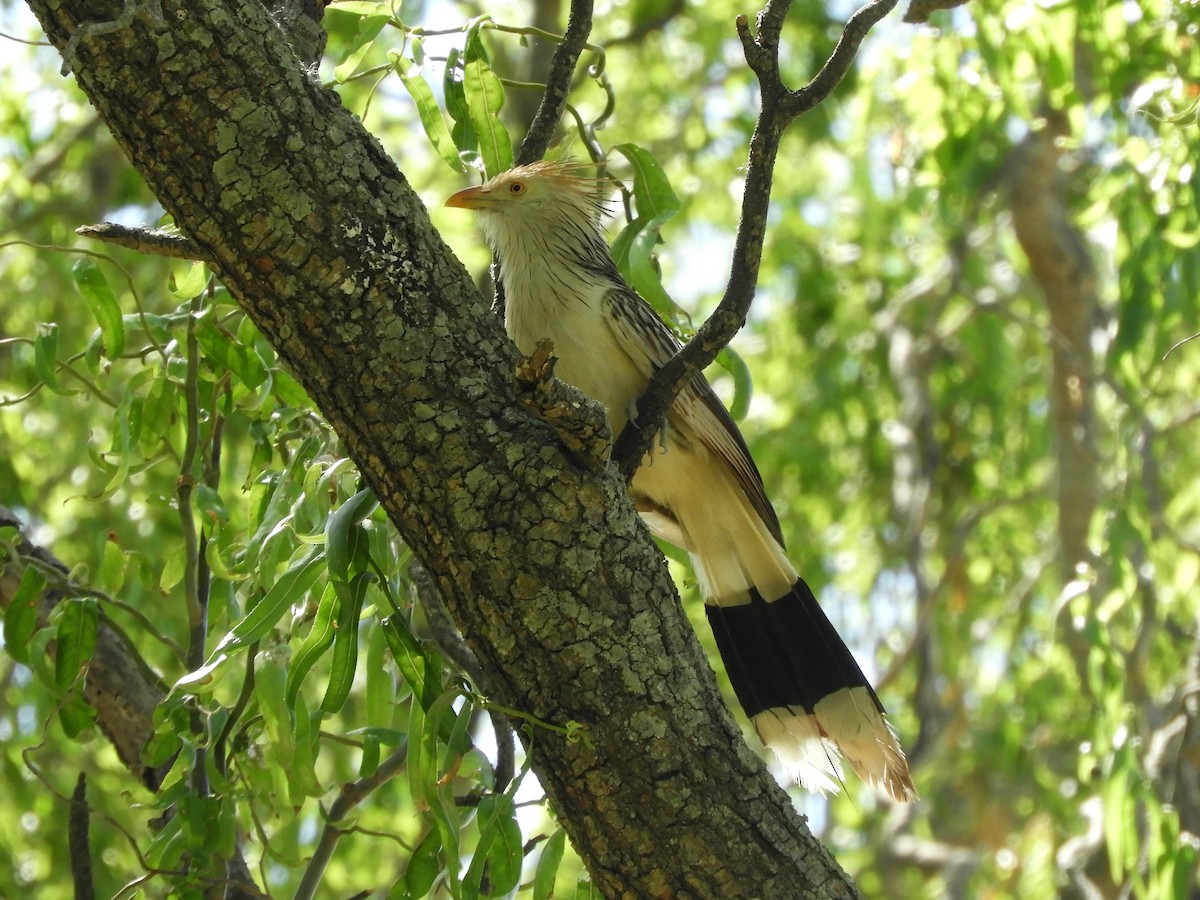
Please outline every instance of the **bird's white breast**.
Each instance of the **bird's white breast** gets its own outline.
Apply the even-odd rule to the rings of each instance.
[[[646,386],[648,378],[624,350],[611,324],[611,312],[605,300],[607,289],[556,273],[546,273],[535,264],[505,275],[507,331],[522,352],[530,355],[541,340],[548,339],[554,344],[555,375],[605,406],[615,438],[628,417],[628,412]]]

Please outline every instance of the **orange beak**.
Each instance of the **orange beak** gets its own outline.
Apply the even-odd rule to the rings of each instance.
[[[450,196],[445,202],[445,207],[451,207],[469,209],[477,209],[486,204],[486,199],[489,192],[485,191],[481,185],[462,190]]]

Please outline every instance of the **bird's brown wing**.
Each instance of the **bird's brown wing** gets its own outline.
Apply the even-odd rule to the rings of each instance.
[[[760,474],[737,426],[703,375],[697,375],[683,389],[669,414],[673,424],[687,435],[696,438],[712,453],[728,465],[747,499],[782,547],[783,541],[777,517],[766,495]],[[681,345],[675,336],[649,304],[631,290],[613,290],[607,299],[611,325],[623,339],[624,346],[632,348],[629,356],[648,378],[677,353]]]

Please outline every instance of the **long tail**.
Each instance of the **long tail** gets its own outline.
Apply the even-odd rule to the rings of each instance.
[[[841,756],[860,777],[899,802],[913,801],[917,796],[903,753],[876,694],[803,579],[798,578],[789,593],[769,602],[755,589],[749,590],[749,603],[720,606],[711,603],[705,606],[716,642],[737,697],[762,738],[806,789],[821,792],[836,791],[842,781]]]

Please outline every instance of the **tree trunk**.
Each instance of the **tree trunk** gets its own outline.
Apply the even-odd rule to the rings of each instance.
[[[516,400],[515,351],[461,266],[435,233],[419,200],[375,139],[306,70],[280,28],[260,5],[232,0],[163,1],[125,4],[137,13],[119,21],[123,3],[93,0],[29,0],[49,36],[142,176],[292,369],[343,440],[401,534],[431,573],[487,675],[485,689],[496,701],[558,724],[580,722],[588,739],[572,743],[556,733],[539,732],[530,747],[533,767],[597,886],[606,896],[787,897],[851,896],[854,889],[809,832],[733,724],[682,612],[664,563],[626,499],[623,481],[612,468],[583,466]]]

